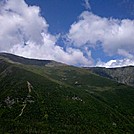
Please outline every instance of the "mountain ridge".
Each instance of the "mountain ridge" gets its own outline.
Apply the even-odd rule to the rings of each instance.
[[[92,72],[101,76],[114,80],[120,83],[126,84],[130,86],[134,86],[134,74],[133,76],[134,72],[134,66],[125,66],[127,67],[109,68],[102,68],[98,67],[92,68],[85,68],[88,69]]]
[[[63,65],[61,64],[65,65],[65,64],[57,62],[53,60],[46,60],[38,59],[28,58],[20,56],[15,55],[8,53],[0,53],[0,56],[3,57],[4,57],[14,62],[17,62],[23,64],[30,65],[34,65],[43,66],[49,64],[53,62],[54,63],[56,63],[60,65],[60,64]]]

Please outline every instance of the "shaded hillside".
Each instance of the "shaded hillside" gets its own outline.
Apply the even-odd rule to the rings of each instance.
[[[0,53],[0,57],[2,57],[13,62],[15,62],[27,65],[33,65],[42,66],[49,65],[50,64],[51,66],[51,63],[60,65],[64,65],[63,64],[53,61],[49,60],[45,60],[31,59],[26,58],[22,57],[7,53]]]
[[[54,62],[40,66],[40,64],[38,65],[36,61],[32,64],[22,64],[18,59],[17,62],[13,61],[11,58],[1,55],[0,58],[0,132],[5,133],[15,133],[19,134],[30,133],[37,133],[41,134],[50,133],[62,133],[69,134],[67,133],[93,134],[104,133],[108,134],[112,133],[123,134],[132,134],[134,126],[134,88],[121,84],[115,82],[103,77],[97,75],[87,70],[58,63]],[[26,63],[24,58],[24,63]]]
[[[134,67],[132,66],[128,66],[128,67],[112,68],[103,68],[99,67],[91,68],[86,68],[88,69],[94,73],[104,77],[112,79],[120,83],[126,84],[132,86],[134,86]]]

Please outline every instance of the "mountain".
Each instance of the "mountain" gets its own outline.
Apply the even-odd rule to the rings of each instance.
[[[49,60],[45,60],[31,59],[26,58],[11,54],[7,53],[0,53],[0,56],[10,61],[10,62],[14,62],[19,63],[26,65],[34,65],[41,66],[54,64],[53,65],[55,64],[56,65],[63,65],[63,64],[53,61]]]
[[[114,80],[120,83],[126,84],[130,86],[134,86],[134,66],[127,66],[127,67],[111,68],[103,68],[99,67],[87,68],[85,69],[88,69],[92,72],[101,76]]]
[[[133,134],[134,122],[134,87],[123,84],[120,83],[105,77],[100,76],[92,71],[88,69],[69,66],[64,64],[49,60],[41,60],[29,59],[5,53],[1,53],[0,56],[0,133],[13,133],[18,134],[33,133],[44,134],[48,133],[69,134],[73,134],[77,133],[82,134],[113,134]]]

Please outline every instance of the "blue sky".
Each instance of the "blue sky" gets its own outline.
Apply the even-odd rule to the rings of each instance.
[[[134,65],[134,40],[132,36],[134,33],[134,0],[24,0],[8,0],[5,3],[5,0],[1,0],[0,5],[0,23],[3,27],[0,33],[0,52],[8,52],[31,58],[48,59],[66,63],[71,65],[82,66],[94,66],[117,67],[130,65]]]
[[[27,3],[31,5],[36,5],[40,7],[41,9],[41,13],[46,19],[50,26],[49,29],[52,33],[67,32],[68,32],[69,29],[71,24],[75,21],[76,21],[78,16],[85,10],[86,10],[84,6],[83,7],[84,1],[85,0],[26,0]],[[90,11],[97,15],[104,17],[111,17],[121,19],[127,18],[132,19],[134,19],[134,0],[90,0],[89,3],[90,1],[91,10],[88,11]]]
[[[83,4],[82,0],[43,0],[45,1],[37,0],[27,0],[25,1],[31,5],[38,5],[41,9],[41,13],[45,18],[49,24],[50,26],[49,28],[50,32],[55,33],[64,33],[68,32],[69,29],[71,24],[74,22],[81,13],[81,12],[85,10],[85,7],[81,5]]]

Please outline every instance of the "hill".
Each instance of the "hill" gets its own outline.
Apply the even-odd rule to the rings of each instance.
[[[30,133],[37,133],[41,134],[50,133],[68,133],[72,134],[76,133],[85,134],[85,133],[92,134],[104,134],[104,133],[108,134],[112,133],[123,134],[132,134],[134,126],[134,88],[130,86],[125,85],[104,77],[100,76],[96,74],[91,71],[81,68],[70,66],[60,63],[54,61],[46,60],[38,60],[28,59],[10,54],[1,53],[0,56],[0,133],[15,133],[19,134]]]
[[[87,68],[88,69],[92,72],[101,76],[114,80],[120,83],[126,84],[130,86],[134,86],[134,66],[125,66],[127,67],[112,68],[103,68],[99,67]]]

